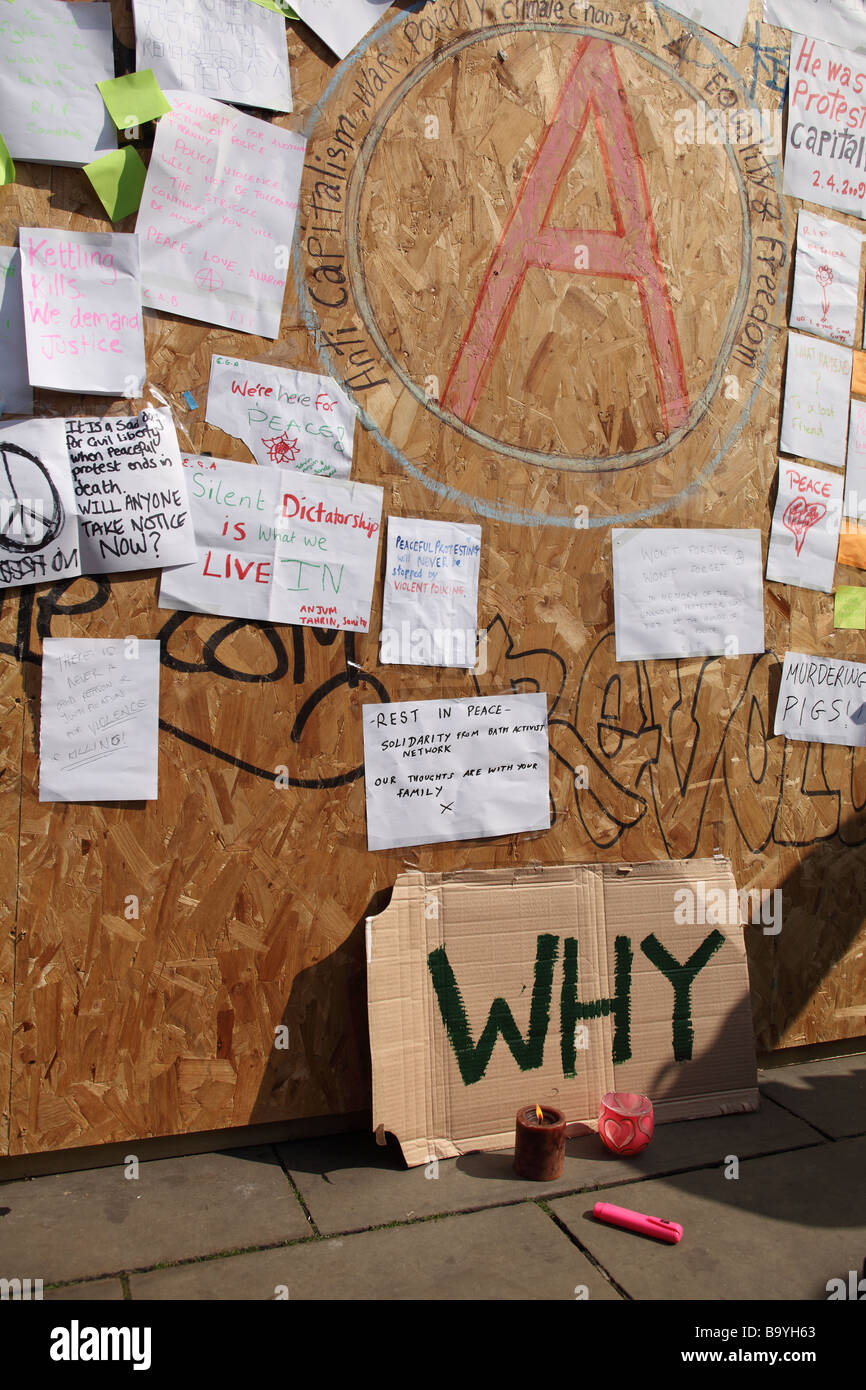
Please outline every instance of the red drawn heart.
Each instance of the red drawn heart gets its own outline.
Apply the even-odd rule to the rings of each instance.
[[[628,1147],[632,1140],[634,1133],[633,1120],[619,1121],[611,1117],[606,1117],[603,1123],[604,1137],[613,1149],[621,1151]]]
[[[782,518],[783,524],[794,535],[796,554],[800,555],[807,531],[827,514],[827,507],[824,503],[814,502],[808,502],[803,498],[798,496],[791,501],[786,508]]]

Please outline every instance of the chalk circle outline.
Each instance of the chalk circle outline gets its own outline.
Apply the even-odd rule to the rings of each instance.
[[[716,366],[684,425],[667,435],[661,443],[621,457],[586,456],[570,459],[519,448],[480,433],[430,399],[399,367],[377,327],[368,299],[360,245],[360,215],[366,175],[384,129],[400,101],[441,62],[468,47],[520,31],[598,38],[627,48],[671,80],[698,105],[704,95],[658,55],[630,40],[591,26],[514,21],[475,30],[438,49],[407,75],[379,110],[361,144],[347,183],[345,226],[348,279],[354,303],[368,333],[396,377],[426,411],[448,427],[499,456],[563,472],[594,474],[616,472],[650,463],[679,447],[697,426],[722,386],[738,329],[747,309],[752,270],[751,230],[747,184],[728,143],[722,144],[736,180],[741,209],[743,260],[738,290]],[[320,357],[356,406],[362,425],[400,467],[440,497],[464,503],[477,514],[519,525],[575,528],[574,512],[552,515],[514,508],[467,493],[435,477],[411,460],[390,440],[344,381],[334,354],[321,340],[324,325],[309,295],[303,274],[300,217],[295,220],[293,239],[294,279],[301,315],[316,340]],[[755,385],[716,453],[684,489],[650,506],[628,513],[611,513],[581,521],[581,530],[640,522],[664,513],[701,488],[745,428],[764,378],[774,339],[768,334],[757,362]],[[403,13],[366,37],[340,66],[312,111],[303,132],[311,142],[330,98],[373,43],[382,40],[406,20]],[[678,15],[677,20],[728,75],[737,91],[745,94],[745,80],[698,26]],[[777,158],[770,163],[783,233],[789,241],[789,224]]]
[[[8,455],[12,454],[25,459],[35,466],[46,482],[51,497],[53,509],[52,518],[38,542],[12,540],[8,534],[9,528],[8,523],[0,532],[0,549],[18,554],[39,552],[52,543],[60,533],[65,523],[65,512],[59,492],[43,462],[35,454],[12,442],[0,442],[0,459],[2,459],[2,470],[6,477],[12,497],[21,505],[16,486],[11,473]]]

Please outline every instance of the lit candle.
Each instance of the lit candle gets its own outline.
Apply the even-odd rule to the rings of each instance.
[[[564,1163],[566,1128],[565,1116],[559,1111],[550,1106],[535,1105],[518,1110],[516,1118],[514,1168],[519,1177],[536,1181],[550,1181],[561,1176]]]

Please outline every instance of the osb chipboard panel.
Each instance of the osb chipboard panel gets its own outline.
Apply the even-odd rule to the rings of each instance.
[[[432,870],[728,855],[740,888],[783,889],[783,930],[747,929],[757,1041],[764,1048],[866,1033],[862,894],[866,753],[783,742],[770,736],[780,658],[788,648],[866,660],[863,633],[833,631],[831,598],[805,590],[766,585],[767,654],[760,658],[616,664],[613,652],[610,525],[770,526],[795,203],[781,198],[778,144],[788,36],[765,25],[739,52],[665,10],[465,0],[412,14],[399,5],[341,67],[301,24],[287,26],[296,110],[278,124],[309,132],[309,152],[280,340],[274,342],[147,313],[148,401],[171,403],[184,446],[242,460],[248,451],[203,421],[212,352],[334,373],[365,412],[357,433],[353,477],[385,487],[385,512],[482,521],[484,542],[479,622],[489,633],[479,674],[378,666],[376,639],[159,611],[154,575],[5,592],[0,624],[6,770],[0,788],[5,903],[19,903],[0,935],[0,1022],[12,1015],[10,1153],[361,1110],[370,1103],[362,919],[406,865]],[[550,693],[554,828],[537,836],[370,855],[366,852],[360,707],[368,701],[491,693],[511,686]],[[46,636],[162,638],[160,800],[144,805],[40,805],[36,797],[40,641]],[[81,171],[20,165],[16,186],[0,190],[0,240],[13,245],[18,224],[107,230]],[[698,138],[700,108],[764,111],[770,148],[708,143]],[[94,415],[106,401],[39,392],[37,411]],[[113,6],[120,43],[133,43],[126,0]],[[839,569],[839,583],[860,583],[859,571]]]

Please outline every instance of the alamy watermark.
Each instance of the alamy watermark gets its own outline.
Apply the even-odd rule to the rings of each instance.
[[[681,925],[715,925],[762,924],[764,935],[778,935],[782,927],[782,890],[744,889],[740,890],[709,886],[701,879],[695,887],[683,887],[674,891],[674,921]]]
[[[782,110],[776,109],[710,107],[701,99],[695,108],[680,108],[674,114],[674,140],[677,145],[747,145],[760,144],[769,155],[780,155],[782,150]]]

